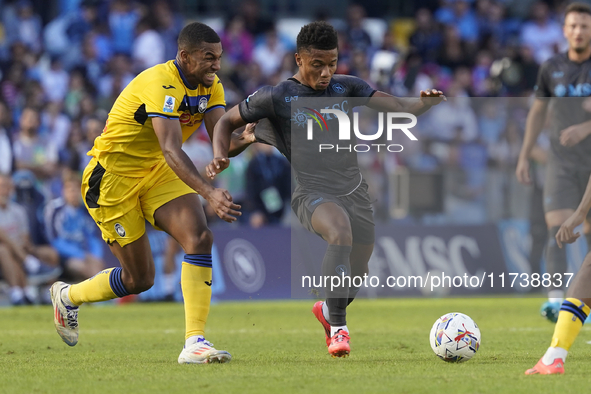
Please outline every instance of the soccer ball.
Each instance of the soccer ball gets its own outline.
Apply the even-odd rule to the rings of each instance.
[[[429,340],[432,348],[436,355],[443,360],[449,362],[462,362],[471,359],[479,348],[481,340],[480,330],[474,321],[467,315],[460,313],[449,313],[440,317],[434,324],[430,332]]]

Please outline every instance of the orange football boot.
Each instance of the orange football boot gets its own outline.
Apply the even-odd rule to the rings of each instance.
[[[314,304],[312,311],[315,316],[322,325],[324,329],[325,333],[326,345],[327,347],[330,346],[331,342],[330,334],[331,328],[330,324],[327,321],[324,316],[322,311],[322,307],[324,303],[323,301],[319,301]]]
[[[336,332],[334,336],[332,336],[330,344],[328,348],[328,352],[333,358],[340,357],[348,357],[350,353],[350,347],[349,340],[350,342],[350,337],[348,332],[341,329]]]
[[[541,358],[538,362],[534,367],[525,371],[526,376],[527,375],[540,374],[544,375],[557,374],[564,374],[564,361],[560,358],[556,358],[551,365],[547,365],[543,363]]]

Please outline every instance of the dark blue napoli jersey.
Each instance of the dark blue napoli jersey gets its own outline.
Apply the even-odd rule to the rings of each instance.
[[[299,185],[305,189],[321,191],[335,195],[344,195],[353,191],[362,182],[357,160],[357,153],[353,150],[337,150],[318,152],[318,144],[345,145],[338,138],[339,125],[335,115],[323,114],[326,123],[321,132],[315,132],[313,141],[307,140],[307,122],[310,111],[320,112],[323,108],[338,109],[352,116],[354,106],[364,105],[375,92],[366,82],[356,77],[345,75],[334,75],[328,87],[322,91],[315,90],[292,78],[282,82],[275,86],[267,86],[258,90],[238,105],[242,119],[248,123],[259,121],[254,131],[257,141],[275,146],[291,163]]]
[[[591,109],[591,105],[585,104],[589,102],[591,94],[591,58],[579,63],[570,60],[567,53],[555,55],[542,64],[538,76],[535,92],[537,98],[551,98],[548,114],[550,122],[550,132],[551,152],[563,166],[591,169],[591,138],[588,137],[571,147],[566,147],[560,144],[560,135],[562,131],[570,126],[582,123],[591,120],[591,111],[585,109]]]

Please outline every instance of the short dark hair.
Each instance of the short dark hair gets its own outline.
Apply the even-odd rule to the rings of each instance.
[[[591,15],[591,8],[588,4],[577,2],[568,5],[565,10],[565,18],[570,13],[585,13]]]
[[[200,46],[201,43],[218,43],[222,41],[219,36],[211,27],[199,22],[194,22],[185,26],[181,31],[177,40],[179,49],[191,50],[196,49]]]
[[[302,27],[297,37],[297,52],[304,50],[308,50],[312,48],[322,50],[330,50],[338,47],[338,36],[336,31],[332,25],[324,21],[317,21],[308,24]]]

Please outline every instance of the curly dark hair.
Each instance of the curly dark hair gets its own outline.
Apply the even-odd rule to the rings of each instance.
[[[221,42],[219,35],[210,27],[202,23],[196,22],[187,25],[181,30],[177,41],[179,49],[189,50],[197,49],[201,43],[217,43]]]
[[[317,21],[308,24],[302,27],[297,37],[297,52],[301,52],[303,50],[308,50],[312,48],[322,50],[330,50],[338,47],[338,38],[337,33],[333,26],[323,21]]]

